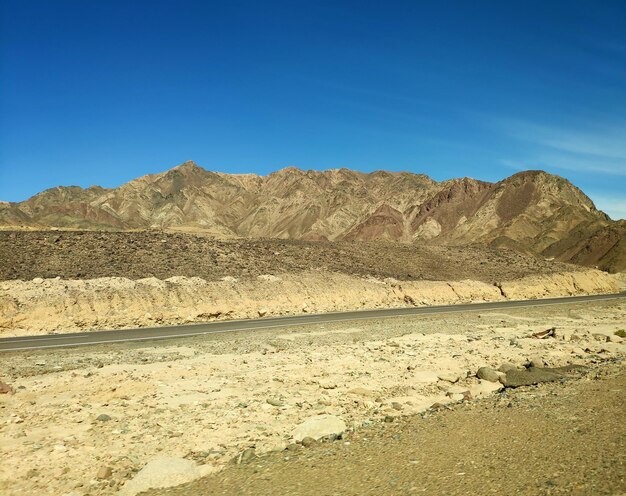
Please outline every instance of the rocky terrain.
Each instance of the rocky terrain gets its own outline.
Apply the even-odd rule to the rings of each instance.
[[[460,247],[410,245],[384,242],[368,243],[335,242],[331,243],[273,239],[253,240],[218,240],[204,236],[153,231],[146,232],[0,231],[0,280],[29,280],[35,278],[91,279],[103,277],[124,277],[132,279],[151,277],[162,279],[179,276],[202,278],[209,281],[216,281],[226,276],[242,279],[253,279],[263,274],[298,273],[317,270],[360,276],[404,280],[457,280],[470,279],[490,283],[533,275],[580,270],[574,266],[524,255],[509,249],[494,249],[476,246]]]
[[[625,494],[626,488],[626,429],[622,418],[626,403],[626,371],[623,364],[605,364],[601,367],[585,371],[587,380],[549,383],[530,388],[507,389],[491,397],[432,410],[422,415],[380,424],[354,433],[342,442],[321,443],[311,447],[253,457],[246,463],[229,465],[226,469],[205,478],[172,488],[149,491],[146,496],[244,495],[271,496],[275,495],[320,496],[424,494],[439,496],[464,496],[468,494],[562,495],[589,496]]]
[[[173,342],[130,343],[92,348],[3,354],[0,366],[0,493],[9,496],[25,494],[84,495],[133,495],[152,486],[166,486],[193,480],[234,463],[253,473],[250,482],[266,477],[264,453],[280,452],[280,462],[314,457],[307,466],[327,463],[314,454],[327,448],[345,450],[363,438],[376,440],[379,431],[391,434],[376,445],[390,462],[431,452],[438,471],[425,476],[420,491],[437,483],[453,488],[459,473],[467,474],[469,488],[478,493],[495,473],[502,493],[522,480],[515,474],[502,478],[514,460],[525,460],[526,494],[558,494],[558,487],[583,488],[579,494],[600,494],[602,488],[623,489],[623,423],[621,417],[581,422],[556,398],[541,391],[560,391],[577,378],[593,386],[601,364],[619,364],[626,355],[626,343],[614,333],[626,328],[626,308],[620,300],[520,309],[353,322],[218,335]],[[422,445],[418,435],[410,446],[398,444],[408,433],[388,431],[381,426],[411,421],[414,414],[437,419],[448,408],[479,412],[452,425],[445,444]],[[467,442],[458,442],[464,435],[480,448],[485,430],[474,427],[502,422],[511,415],[521,418],[523,430],[543,418],[529,439],[500,429],[505,452],[493,451],[457,457]],[[399,472],[390,480],[373,470],[370,478],[355,483],[355,489],[369,482],[378,494],[388,494],[394,480],[400,490],[411,490]],[[524,413],[509,413],[508,403],[518,404],[512,388],[537,381],[557,381],[560,389],[547,390],[539,386],[521,386],[529,398]],[[229,470],[200,492],[211,495],[214,488],[236,489],[242,478]],[[286,490],[300,482],[310,489],[312,481],[279,473],[275,482]],[[567,464],[581,459],[602,470],[596,474],[575,470]],[[597,411],[605,411],[609,403],[590,391],[586,411],[596,411],[590,397],[602,402]],[[501,399],[485,410],[475,400],[495,394]],[[559,452],[554,443],[564,441],[562,457],[540,458]],[[555,423],[567,428],[560,439],[554,432]],[[431,428],[417,430],[426,441]],[[602,453],[617,453],[618,459],[602,458]],[[335,460],[332,470],[343,467],[341,460]],[[343,476],[350,481],[350,469]]]
[[[114,189],[67,187],[49,189],[21,203],[0,204],[0,225],[6,229],[23,228],[51,228],[101,230],[164,229],[200,232],[223,238],[231,237],[362,241],[383,240],[408,243],[463,246],[475,244],[512,249],[616,272],[626,270],[626,221],[612,221],[581,191],[563,178],[538,171],[521,172],[494,184],[467,178],[437,182],[424,175],[379,171],[369,174],[349,170],[305,171],[292,167],[265,176],[233,175],[207,171],[191,161],[163,173],[144,176]]]

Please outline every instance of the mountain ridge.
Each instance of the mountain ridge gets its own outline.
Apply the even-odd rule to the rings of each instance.
[[[47,228],[102,230],[168,229],[205,232],[219,237],[241,237],[315,240],[384,241],[456,245],[478,244],[511,248],[524,252],[614,271],[626,270],[626,221],[613,221],[596,207],[584,192],[562,177],[535,170],[520,172],[494,183],[466,177],[437,182],[426,175],[382,170],[367,173],[344,168],[322,171],[301,169],[292,166],[265,175],[220,173],[206,170],[190,160],[164,172],[141,176],[116,188],[63,186],[47,189],[22,202],[0,204],[0,228]]]

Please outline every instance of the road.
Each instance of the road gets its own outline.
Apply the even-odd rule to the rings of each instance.
[[[508,301],[421,307],[380,309],[329,313],[243,320],[235,320],[206,323],[133,329],[91,331],[87,332],[5,338],[0,339],[0,352],[17,351],[81,346],[123,342],[179,338],[209,334],[256,330],[337,322],[410,316],[417,316],[474,311],[498,310],[608,300],[621,298],[626,299],[626,293],[616,294],[566,297],[532,300]]]

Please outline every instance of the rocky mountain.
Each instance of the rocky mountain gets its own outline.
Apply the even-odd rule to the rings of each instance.
[[[612,221],[580,190],[563,178],[540,171],[520,172],[497,183],[492,183],[466,178],[437,182],[424,175],[401,172],[377,171],[369,174],[351,170],[305,171],[291,167],[263,176],[251,174],[234,175],[208,171],[190,161],[163,173],[144,176],[111,190],[96,186],[85,189],[73,186],[52,188],[19,203],[0,203],[0,227],[73,228],[95,230],[170,229],[205,232],[222,237],[260,237],[314,240],[392,241],[455,245],[486,244],[614,271],[626,270],[626,221]]]

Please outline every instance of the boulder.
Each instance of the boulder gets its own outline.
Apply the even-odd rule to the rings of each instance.
[[[566,376],[553,370],[545,368],[539,368],[531,367],[526,370],[509,370],[501,380],[502,384],[506,387],[517,387],[537,384],[545,382],[552,382],[557,381]]]
[[[308,418],[304,422],[297,426],[293,433],[293,438],[297,441],[301,441],[308,437],[314,439],[316,441],[328,436],[334,436],[339,437],[346,431],[347,427],[344,421],[339,417],[333,415],[325,414]]]
[[[499,382],[500,380],[501,373],[492,368],[488,367],[482,367],[477,370],[476,376],[480,379],[491,382]]]

